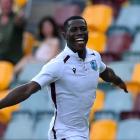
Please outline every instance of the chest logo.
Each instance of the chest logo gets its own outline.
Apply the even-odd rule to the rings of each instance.
[[[90,60],[91,68],[96,71],[98,70],[96,69],[98,69],[96,60],[92,60],[91,62]]]
[[[75,75],[76,72],[76,68],[73,68],[72,70],[74,73]]]

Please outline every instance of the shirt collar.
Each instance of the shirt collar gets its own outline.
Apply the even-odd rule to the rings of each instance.
[[[67,45],[67,43],[64,49],[64,50],[66,53],[67,54],[71,56],[74,56],[79,58],[77,51],[76,53],[71,50]],[[94,55],[93,51],[89,50],[91,49],[86,48],[86,54],[87,52],[86,57],[89,55]]]

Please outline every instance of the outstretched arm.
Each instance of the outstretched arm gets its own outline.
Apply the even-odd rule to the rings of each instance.
[[[125,92],[129,92],[127,90],[127,88],[124,82],[121,78],[117,76],[111,68],[107,67],[106,66],[105,72],[104,70],[101,74],[100,72],[100,76],[104,81],[109,82],[110,82],[124,90]]]
[[[0,101],[0,109],[10,106],[17,104],[25,100],[29,97],[34,93],[41,89],[40,85],[37,83],[32,81],[32,82],[22,85],[10,91],[10,92],[6,97],[1,100]]]

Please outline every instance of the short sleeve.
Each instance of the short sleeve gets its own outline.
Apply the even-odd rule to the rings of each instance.
[[[98,59],[100,64],[99,71],[101,73],[106,69],[106,65],[102,60],[100,55],[97,51],[96,54],[98,55]]]
[[[56,61],[51,61],[49,62],[45,65],[43,67],[39,73],[40,74],[38,74],[30,81],[34,81],[36,82],[42,87],[46,86],[44,85],[49,85],[49,84],[58,80],[61,76],[62,64],[60,62]]]
[[[106,69],[106,65],[102,62],[104,61],[101,61],[100,66],[100,73],[101,73]]]

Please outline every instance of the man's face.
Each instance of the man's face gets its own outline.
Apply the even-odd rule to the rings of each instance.
[[[1,9],[3,14],[7,15],[12,11],[13,1],[14,0],[0,0]]]
[[[68,46],[73,50],[77,52],[82,50],[85,49],[87,41],[88,41],[88,33],[87,26],[84,20],[82,19],[77,19],[73,20],[70,20],[68,23],[67,29],[65,35],[65,37],[67,41]]]

